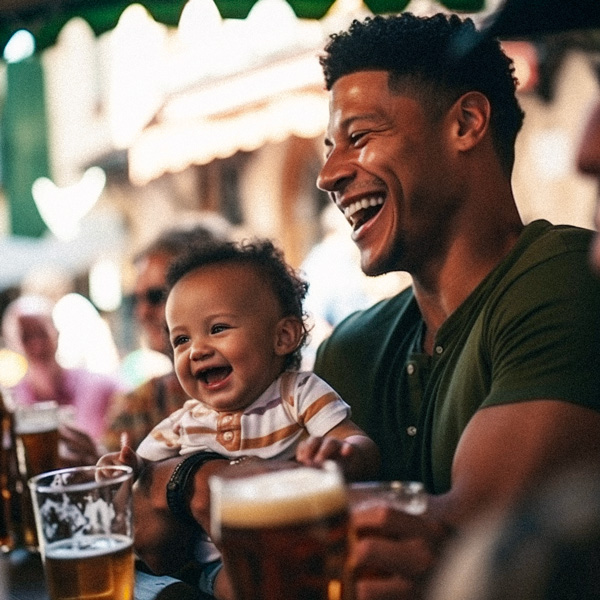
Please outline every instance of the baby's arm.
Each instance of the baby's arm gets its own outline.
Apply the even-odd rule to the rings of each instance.
[[[299,444],[296,453],[296,460],[302,464],[320,466],[326,460],[333,460],[339,464],[347,479],[351,481],[374,479],[378,478],[380,466],[380,454],[376,445],[360,428],[349,419],[345,419],[323,436],[311,436]]]
[[[129,446],[125,446],[118,452],[113,452],[105,454],[98,460],[97,465],[101,467],[120,466],[129,466],[133,469],[134,481],[138,476],[146,465],[146,461]]]

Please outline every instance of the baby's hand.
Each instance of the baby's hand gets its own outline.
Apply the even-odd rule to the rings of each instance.
[[[100,472],[100,477],[104,474],[109,475],[111,466],[130,466],[133,470],[134,481],[138,477],[145,465],[145,460],[128,446],[124,446],[119,452],[113,452],[103,455],[96,464],[100,467],[107,467]]]
[[[300,443],[296,452],[296,460],[300,463],[309,466],[321,466],[327,460],[333,460],[339,463],[343,467],[345,462],[349,460],[355,452],[355,447],[349,442],[332,437],[321,437],[311,436]]]

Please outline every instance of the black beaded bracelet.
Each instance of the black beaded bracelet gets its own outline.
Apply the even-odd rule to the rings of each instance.
[[[197,452],[183,459],[175,468],[166,487],[166,494],[167,504],[172,515],[179,519],[186,521],[195,521],[192,516],[187,505],[186,490],[190,479],[193,475],[199,469],[206,463],[212,460],[223,459],[227,458],[215,452]]]

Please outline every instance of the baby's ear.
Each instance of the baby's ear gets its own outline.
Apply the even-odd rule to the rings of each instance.
[[[295,317],[289,316],[281,319],[278,323],[275,344],[275,353],[279,356],[284,356],[294,352],[300,343],[302,338],[303,330],[302,323]]]

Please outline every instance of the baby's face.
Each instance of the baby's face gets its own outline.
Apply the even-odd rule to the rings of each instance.
[[[193,398],[197,399],[219,411],[233,411],[245,408],[260,396],[281,371],[286,350],[280,342],[283,324],[279,303],[270,286],[262,280],[256,269],[247,265],[231,264],[220,264],[201,267],[187,274],[175,284],[169,295],[166,306],[166,316],[170,340],[173,348],[175,371],[184,390]]]

